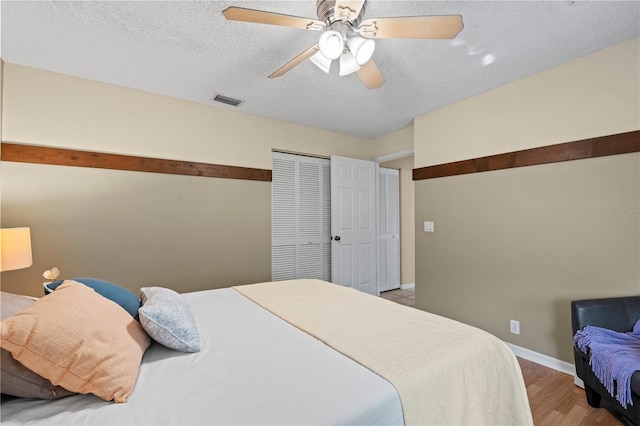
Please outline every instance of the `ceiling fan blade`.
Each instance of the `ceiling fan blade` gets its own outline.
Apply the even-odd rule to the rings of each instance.
[[[365,0],[336,0],[334,7],[334,20],[340,20],[344,15],[348,21],[354,21],[358,17],[365,2]]]
[[[300,63],[313,55],[319,50],[319,46],[316,44],[303,52],[294,58],[286,64],[267,77],[272,78],[270,79],[276,78],[281,76]]]
[[[309,30],[323,30],[327,25],[321,21],[309,18],[300,17],[265,11],[250,9],[235,7],[229,7],[222,12],[226,19],[231,20],[267,24],[284,26]]]
[[[385,80],[374,61],[371,59],[363,65],[361,67],[357,72],[358,76],[362,81],[368,89],[377,89],[385,83]]]
[[[442,15],[440,16],[417,16],[401,17],[379,18],[366,19],[360,25],[359,30],[364,38],[385,38],[448,39],[454,38],[463,28],[462,15]]]

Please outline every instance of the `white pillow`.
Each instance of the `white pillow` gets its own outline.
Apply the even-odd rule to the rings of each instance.
[[[149,336],[159,343],[171,349],[182,352],[198,352],[200,348],[199,334],[192,314],[186,301],[175,291],[167,288],[157,287],[143,287],[141,291],[141,301],[142,305],[139,310],[139,317],[140,323]]]

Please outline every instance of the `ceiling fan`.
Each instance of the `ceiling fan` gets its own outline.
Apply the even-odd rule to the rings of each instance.
[[[322,31],[319,41],[267,77],[276,78],[281,76],[303,61],[307,58],[328,74],[333,60],[339,59],[340,76],[356,73],[368,89],[376,89],[386,81],[371,58],[375,48],[375,39],[392,38],[437,39],[453,39],[463,28],[462,16],[456,15],[390,17],[363,19],[365,11],[365,0],[317,0],[317,19],[306,18],[259,10],[236,7],[229,7],[222,12],[226,19],[230,20],[259,23],[291,27],[306,30]]]

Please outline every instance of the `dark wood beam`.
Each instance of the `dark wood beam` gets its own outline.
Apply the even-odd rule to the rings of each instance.
[[[640,131],[632,131],[624,133],[535,148],[443,164],[413,169],[413,180],[419,180],[498,170],[551,163],[630,153],[640,152]]]
[[[194,176],[264,181],[272,181],[272,170],[193,162],[113,154],[21,144],[2,142],[0,148],[0,161],[16,162],[96,168],[156,173],[174,174]]]

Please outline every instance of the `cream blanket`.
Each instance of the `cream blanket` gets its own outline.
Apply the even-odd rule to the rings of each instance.
[[[446,318],[397,304],[345,287],[316,280],[291,280],[233,287],[241,294],[295,326],[363,365],[389,381],[397,390],[402,404],[405,424],[410,425],[444,424],[529,425],[533,423],[521,370],[513,353],[503,342],[487,332]]]

